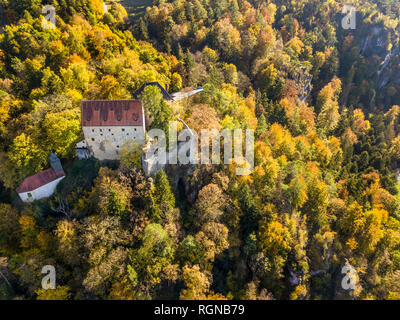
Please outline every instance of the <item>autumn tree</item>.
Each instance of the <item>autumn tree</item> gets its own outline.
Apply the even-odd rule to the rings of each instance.
[[[59,286],[54,290],[52,290],[40,289],[36,291],[37,296],[37,300],[67,300],[71,297],[70,288],[66,286]]]
[[[318,96],[317,101],[317,110],[321,110],[320,111],[317,118],[317,124],[320,129],[325,133],[329,132],[336,128],[340,117],[339,112],[339,108],[338,99],[341,92],[341,82],[339,78],[334,78],[330,83],[321,90]]]
[[[163,270],[170,265],[174,257],[175,251],[173,243],[168,234],[160,224],[149,224],[144,231],[142,243],[139,249],[130,251],[130,263],[128,266],[128,272],[131,282],[135,285],[139,286],[141,294],[145,297],[149,295],[154,289],[163,279]]]
[[[192,267],[185,266],[183,269],[183,280],[185,284],[185,289],[181,290],[180,299],[183,300],[205,300],[207,294],[210,286],[210,282],[206,275],[200,271],[199,265],[196,265]]]

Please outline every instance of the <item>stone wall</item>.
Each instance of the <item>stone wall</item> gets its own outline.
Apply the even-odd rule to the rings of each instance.
[[[131,141],[140,145],[143,145],[145,141],[145,131],[143,126],[131,126],[127,127],[119,126],[102,126],[100,127],[83,127],[84,136],[88,147],[91,153],[96,158],[100,160],[119,160],[119,154],[125,143]]]

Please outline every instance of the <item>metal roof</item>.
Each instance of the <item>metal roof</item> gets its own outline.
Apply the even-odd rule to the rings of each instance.
[[[81,119],[83,127],[100,126],[143,126],[143,110],[141,101],[137,100],[95,100],[91,101],[81,101]]]

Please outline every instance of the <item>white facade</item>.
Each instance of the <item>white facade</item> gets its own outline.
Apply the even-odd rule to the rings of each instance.
[[[118,160],[120,151],[126,143],[130,141],[139,145],[143,145],[145,142],[145,131],[144,126],[89,126],[83,128],[86,143],[88,148],[95,158],[102,160]]]
[[[60,181],[63,180],[66,176],[58,178],[58,179],[51,182],[32,191],[21,193],[18,194],[23,202],[33,202],[33,201],[42,199],[47,198],[53,195],[55,190]]]

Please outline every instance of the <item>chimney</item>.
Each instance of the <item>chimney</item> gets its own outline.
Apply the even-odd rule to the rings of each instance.
[[[50,164],[53,169],[56,172],[54,173],[59,173],[63,172],[63,170],[60,159],[52,152],[51,153],[49,159],[50,160]]]

